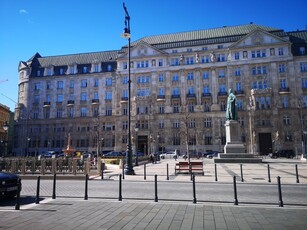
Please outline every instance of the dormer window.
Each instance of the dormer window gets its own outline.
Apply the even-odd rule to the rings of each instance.
[[[74,74],[74,66],[70,66],[69,68],[69,72],[70,74]]]
[[[47,76],[52,76],[52,68],[50,67],[51,68],[47,68]]]
[[[305,55],[305,47],[300,47],[299,51],[300,55]]]
[[[94,72],[99,72],[99,64],[94,64]]]
[[[123,69],[127,69],[128,67],[128,66],[127,62],[124,62],[122,63]]]
[[[284,49],[283,48],[279,48],[278,50],[278,54],[279,56],[283,56],[284,54]]]

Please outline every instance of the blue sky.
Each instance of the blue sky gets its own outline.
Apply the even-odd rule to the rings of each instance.
[[[0,0],[0,99],[0,103],[9,107],[13,112],[17,100],[18,90],[18,61],[26,61],[37,52],[44,56],[49,56],[100,51],[115,50],[126,44],[126,40],[120,37],[124,27],[124,12],[121,0]],[[145,36],[188,31],[252,23],[283,29],[286,31],[303,30],[307,28],[307,0],[268,0],[248,1],[244,0],[230,1],[214,0],[216,1],[200,0],[125,0],[131,19],[131,26],[132,42]],[[1,81],[7,79],[6,83]]]

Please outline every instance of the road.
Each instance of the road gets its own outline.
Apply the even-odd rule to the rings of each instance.
[[[278,193],[278,186],[275,184],[257,184],[237,182],[237,198],[239,203],[278,205],[279,198]],[[195,186],[197,202],[207,202],[230,203],[234,203],[234,190],[233,183],[221,183],[217,182],[213,183],[196,182]],[[158,197],[159,201],[193,201],[193,182],[158,181],[157,185]],[[147,200],[155,200],[155,185],[153,181],[128,181],[122,180],[122,199]],[[119,180],[88,180],[88,198],[118,199],[119,195]],[[290,205],[307,207],[307,198],[306,194],[307,188],[307,184],[286,184],[281,186],[282,194],[282,198],[284,205]],[[85,181],[81,180],[58,180],[56,183],[56,197],[84,197],[85,193]],[[35,197],[37,180],[23,180],[21,197]],[[53,180],[41,180],[40,189],[40,197],[52,197],[53,191]]]

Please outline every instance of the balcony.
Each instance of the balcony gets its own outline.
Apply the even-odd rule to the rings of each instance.
[[[279,91],[280,94],[286,94],[290,92],[290,91],[289,87],[282,87],[284,88],[280,88]]]
[[[68,100],[67,102],[67,106],[71,106],[74,105],[74,100]]]
[[[99,99],[92,99],[92,104],[99,104]]]
[[[174,94],[170,97],[173,99],[180,99],[180,94]]]
[[[235,95],[243,95],[244,93],[244,91],[242,90],[236,90],[235,93]]]
[[[211,93],[202,93],[202,97],[211,97]]]
[[[196,98],[196,94],[192,93],[188,93],[187,96],[187,98]]]
[[[218,96],[227,96],[227,92],[218,92]]]
[[[119,102],[124,103],[128,102],[128,97],[121,97],[121,101]]]
[[[43,107],[50,107],[51,106],[51,102],[44,102]]]
[[[164,101],[165,99],[165,95],[157,95],[157,101]]]

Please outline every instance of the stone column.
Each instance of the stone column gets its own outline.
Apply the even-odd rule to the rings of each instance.
[[[73,159],[72,166],[72,171],[73,175],[76,175],[77,171],[77,159]]]
[[[55,163],[57,163],[55,158],[53,158],[52,161],[52,173],[53,175],[56,174],[57,170],[56,169],[57,164]]]
[[[24,175],[25,175],[26,171],[26,161],[24,160],[22,160],[21,170],[21,174]]]
[[[41,170],[41,175],[45,175],[46,161],[45,160],[41,160],[41,168],[40,172]]]

